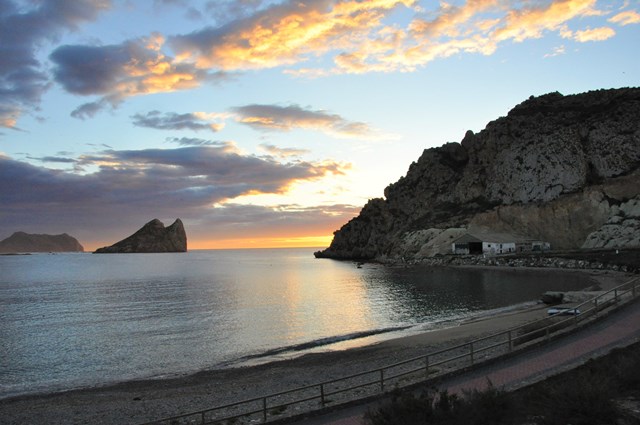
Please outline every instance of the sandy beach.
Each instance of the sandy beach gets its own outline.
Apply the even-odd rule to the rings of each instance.
[[[524,309],[456,324],[451,327],[378,342],[366,346],[344,350],[310,354],[260,365],[202,372],[184,377],[130,382],[99,388],[76,390],[60,393],[26,396],[0,400],[0,415],[3,424],[136,424],[209,408],[228,403],[256,397],[376,368],[511,328],[544,317],[546,313],[546,305],[536,305]],[[591,271],[534,269],[543,278],[546,273],[582,273],[585,278],[585,288],[596,286],[605,291],[628,280],[630,275],[622,273]]]

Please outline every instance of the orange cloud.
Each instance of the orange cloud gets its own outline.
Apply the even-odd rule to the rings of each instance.
[[[17,125],[17,116],[19,115],[19,111],[15,110],[13,111],[6,111],[5,114],[0,113],[0,127],[4,127],[8,128],[15,129]]]
[[[596,10],[596,0],[562,0],[552,2],[546,7],[535,7],[509,11],[506,17],[504,26],[495,31],[490,37],[497,42],[512,39],[517,42],[521,42],[529,38],[540,38],[545,31],[553,31],[558,30],[567,22],[578,17],[597,15],[601,13]]]
[[[569,32],[566,33],[562,36],[566,38],[568,37],[573,39],[578,42],[601,41],[608,39],[615,36],[615,32],[612,28],[606,27],[602,27],[598,28],[576,31],[575,33]]]
[[[607,21],[618,24],[622,26],[633,24],[640,24],[640,14],[633,10],[628,10],[630,11],[625,11],[617,14]]]
[[[616,31],[607,27],[569,29],[569,23],[578,27],[580,18],[598,16],[609,13],[598,9],[596,0],[560,0],[537,2],[526,0],[467,0],[456,6],[443,1],[433,10],[422,9],[416,0],[312,0],[304,2],[282,2],[218,27],[210,27],[166,39],[157,33],[145,39],[131,40],[120,45],[99,47],[67,46],[57,49],[50,57],[57,66],[54,70],[56,80],[72,93],[105,95],[99,101],[81,106],[74,114],[81,117],[91,115],[106,105],[114,106],[129,96],[189,89],[199,86],[204,82],[224,78],[225,72],[278,67],[292,67],[325,56],[333,57],[333,68],[311,65],[283,71],[295,76],[318,77],[333,74],[379,72],[412,72],[434,60],[464,53],[491,55],[505,42],[520,42],[541,37],[550,31],[577,42],[606,40],[614,36]],[[413,18],[405,27],[385,21],[392,12],[400,8],[415,13]],[[246,116],[242,122],[258,127],[276,127],[282,123],[265,116]],[[621,25],[640,22],[640,15],[633,10],[614,15],[609,21]],[[351,128],[352,132],[361,133],[366,128]],[[167,53],[170,48],[175,56]]]
[[[250,19],[222,31],[218,29],[207,29],[187,35],[172,38],[171,43],[181,61],[194,61],[199,68],[215,68],[227,70],[266,68],[297,63],[309,55],[319,55],[335,49],[349,48],[360,44],[372,30],[381,26],[386,13],[400,5],[410,7],[416,0],[371,0],[364,2],[360,1],[330,2],[296,2],[272,7]]]
[[[565,37],[568,33],[567,23],[578,18],[604,14],[596,8],[596,0],[558,0],[542,4],[520,0],[469,0],[458,7],[444,2],[435,11],[424,11],[404,29],[382,25],[369,32],[369,36],[355,45],[347,46],[334,57],[335,68],[330,70],[303,68],[287,72],[301,76],[320,76],[332,73],[400,72],[410,72],[438,58],[444,58],[461,53],[479,53],[485,55],[492,55],[501,43],[509,41],[518,42],[541,37],[547,32],[558,32]],[[604,40],[616,34],[611,29],[599,28],[594,30],[588,29],[571,32],[569,37],[577,41],[587,41]]]

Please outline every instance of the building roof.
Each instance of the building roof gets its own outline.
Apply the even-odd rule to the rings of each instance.
[[[525,237],[520,235],[516,235],[505,233],[498,233],[484,232],[482,233],[467,233],[463,235],[454,241],[454,243],[484,242],[491,243],[513,243],[530,242],[536,240],[529,237]]]

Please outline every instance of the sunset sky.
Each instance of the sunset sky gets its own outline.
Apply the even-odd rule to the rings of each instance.
[[[0,0],[0,241],[16,231],[73,235],[89,250],[117,242],[155,217],[169,225],[179,216],[185,224],[190,249],[301,246],[328,246],[333,232],[357,214],[368,199],[383,196],[384,187],[400,178],[425,149],[462,139],[466,130],[478,131],[528,97],[558,91],[564,94],[640,85],[640,0],[453,0],[449,1],[405,0],[192,1],[183,0]]]

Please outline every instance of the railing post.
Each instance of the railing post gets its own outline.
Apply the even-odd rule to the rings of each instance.
[[[546,340],[549,341],[550,337],[550,330],[548,325],[545,329],[546,335]]]
[[[206,423],[205,418],[205,413],[204,410],[201,414],[201,423],[204,424]]]
[[[474,363],[474,357],[473,342],[471,342],[470,344],[469,342],[470,356],[470,361],[472,367]]]
[[[429,377],[429,357],[427,354],[425,357],[425,367],[426,379],[430,378]]]
[[[615,303],[618,303],[618,292],[617,288],[615,289],[614,290],[614,297]]]
[[[599,312],[598,305],[598,298],[600,297],[595,297],[594,300],[595,315],[597,316],[598,312]]]
[[[384,392],[384,369],[380,369],[380,382],[381,392]]]
[[[321,403],[322,407],[325,407],[325,397],[324,388],[324,384],[320,384],[321,398]]]
[[[513,348],[512,332],[510,329],[508,332],[508,351],[511,352]]]
[[[267,421],[267,399],[265,396],[263,399],[263,423],[266,423]]]

